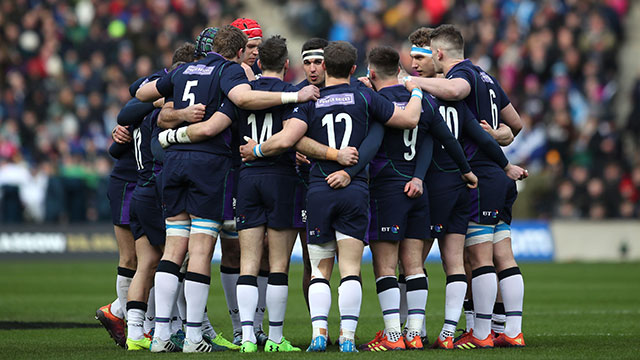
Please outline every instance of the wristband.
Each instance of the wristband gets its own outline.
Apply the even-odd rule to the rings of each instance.
[[[337,161],[338,153],[340,152],[336,149],[332,148],[329,147],[326,152],[325,155],[325,159],[331,161]]]
[[[188,135],[187,131],[188,127],[184,127],[178,128],[176,134],[176,139],[178,143],[192,143],[192,142]]]
[[[261,150],[261,144],[257,144],[253,149],[253,151],[254,155],[258,158],[260,158],[264,157],[264,155]]]
[[[282,104],[297,103],[298,101],[298,92],[282,92],[281,95],[281,100]]]
[[[415,88],[412,90],[411,97],[415,97],[414,96],[421,98],[419,99],[423,99],[423,94],[422,90],[418,88]]]

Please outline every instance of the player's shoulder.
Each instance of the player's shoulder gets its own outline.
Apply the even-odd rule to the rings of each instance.
[[[294,92],[299,91],[297,87],[293,85],[278,78],[272,77],[265,77],[263,76],[255,80],[249,82],[253,90],[258,90],[278,92]]]

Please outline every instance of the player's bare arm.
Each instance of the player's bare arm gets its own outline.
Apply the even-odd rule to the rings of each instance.
[[[171,129],[176,127],[184,122],[197,122],[202,120],[205,114],[206,106],[203,104],[195,104],[182,109],[175,109],[172,102],[166,102],[158,116],[158,125],[160,128]]]
[[[338,150],[318,142],[304,135],[295,145],[296,150],[307,156],[315,159],[335,161],[344,166],[351,166],[357,164],[359,154],[357,148],[353,147],[348,147]]]
[[[499,125],[498,129],[493,129],[486,120],[481,120],[480,124],[482,128],[486,131],[495,139],[498,144],[502,146],[506,146],[512,143],[515,137],[510,127],[502,123]]]
[[[284,104],[295,103],[300,103],[318,99],[320,95],[319,89],[313,85],[309,85],[296,92],[275,92],[252,90],[250,84],[241,84],[236,86],[228,92],[228,97],[234,104],[243,109],[250,110],[260,110]]]
[[[162,97],[156,86],[157,80],[155,80],[142,85],[136,92],[136,98],[143,102],[150,102],[155,101]]]
[[[172,144],[179,143],[197,143],[216,136],[230,126],[232,121],[227,115],[221,112],[215,112],[210,118],[205,121],[181,127],[177,129],[168,129],[161,132],[158,136],[158,140],[162,147],[166,148]]]
[[[414,129],[418,124],[422,109],[422,102],[423,96],[422,92],[416,83],[411,81],[405,82],[405,87],[412,92],[410,100],[407,104],[404,109],[396,105],[392,117],[384,124],[387,126],[404,129]]]
[[[294,146],[307,131],[307,124],[301,120],[296,118],[287,119],[287,125],[279,132],[275,134],[262,144],[258,144],[252,139],[245,137],[244,139],[247,143],[240,146],[240,153],[244,162],[252,161],[259,157],[275,156]]]
[[[419,85],[421,89],[430,93],[440,99],[450,101],[457,101],[462,100],[469,95],[471,88],[469,84],[466,80],[459,78],[450,79],[440,78],[431,78],[411,77],[411,80]]]
[[[519,115],[517,111],[510,102],[508,105],[501,109],[500,113],[500,117],[503,122],[510,128],[512,132],[514,137],[518,135],[518,133],[523,129],[523,124]]]

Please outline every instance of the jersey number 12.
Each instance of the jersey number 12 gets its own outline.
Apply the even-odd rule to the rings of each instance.
[[[328,146],[335,149],[343,149],[348,146],[352,131],[352,119],[349,114],[345,113],[340,113],[335,116],[335,120],[333,114],[326,114],[322,119],[322,127],[326,126],[327,130]],[[343,122],[344,121],[345,125],[344,136],[343,136],[341,144],[339,148],[336,145],[337,141],[335,133],[335,123]]]

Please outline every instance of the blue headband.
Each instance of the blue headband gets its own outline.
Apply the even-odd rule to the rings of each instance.
[[[411,49],[411,55],[425,55],[431,57],[432,55],[432,51],[430,47],[428,46],[423,47],[419,47],[415,45],[413,45]]]

